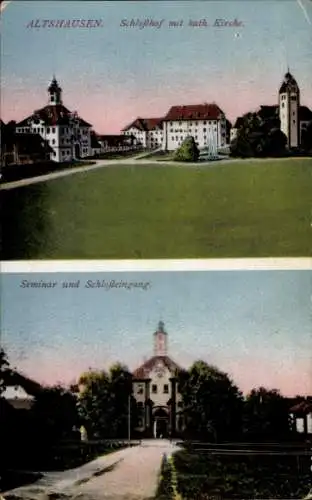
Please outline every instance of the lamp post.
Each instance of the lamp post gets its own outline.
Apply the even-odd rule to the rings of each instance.
[[[130,447],[131,437],[131,394],[129,394],[128,399],[128,444]]]

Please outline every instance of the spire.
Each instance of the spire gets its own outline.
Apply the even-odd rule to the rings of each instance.
[[[48,88],[49,98],[49,104],[55,105],[56,104],[62,104],[62,100],[61,96],[62,94],[62,90],[59,85],[54,74],[51,82]]]
[[[157,329],[155,333],[154,334],[154,356],[166,356],[167,354],[167,340],[168,336],[167,333],[164,328],[164,323],[163,321],[159,321]]]

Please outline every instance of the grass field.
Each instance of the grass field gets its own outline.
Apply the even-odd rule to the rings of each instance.
[[[312,159],[242,161],[194,167],[186,165],[178,166],[144,164],[134,165],[120,165],[2,192],[3,219],[2,224],[2,259],[47,259],[178,258],[298,256],[310,256],[312,248]]]

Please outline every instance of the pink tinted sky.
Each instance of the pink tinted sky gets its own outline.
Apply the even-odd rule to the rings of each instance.
[[[20,288],[21,280],[51,280],[50,274],[2,275],[2,340],[12,365],[43,383],[74,382],[87,368],[106,369],[114,362],[121,361],[134,370],[146,357],[152,356],[152,339],[158,320],[163,319],[169,335],[169,353],[182,367],[187,367],[197,359],[202,359],[229,373],[244,393],[255,387],[262,386],[280,389],[285,395],[312,394],[311,271],[218,271],[180,272],[126,273],[54,274],[52,278],[60,283],[53,289]],[[87,279],[122,280],[126,282],[150,282],[148,290],[104,289],[83,287]],[[63,289],[61,285],[64,280],[73,280],[81,279],[79,289]]]

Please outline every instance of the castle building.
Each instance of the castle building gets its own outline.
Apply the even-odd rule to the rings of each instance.
[[[227,135],[228,123],[222,110],[214,103],[210,104],[204,103],[205,104],[178,106],[172,106],[163,120],[163,149],[169,151],[177,149],[188,136],[192,136],[199,148],[203,148],[207,146],[208,142],[213,142],[217,149],[225,147],[227,143]]]
[[[133,136],[136,140],[143,148],[156,149],[162,146],[163,140],[163,131],[162,118],[141,118],[139,117],[133,121],[122,130],[122,134],[129,136]]]
[[[174,436],[183,429],[182,403],[178,385],[178,374],[181,369],[168,355],[168,335],[164,328],[164,324],[161,320],[153,336],[154,348],[153,356],[147,360],[133,372],[133,395],[136,401],[139,412],[138,426],[137,431],[148,437],[163,437]]]
[[[90,124],[78,116],[77,112],[73,112],[64,106],[62,100],[62,90],[54,76],[48,88],[49,102],[45,107],[37,110],[31,115],[16,124],[16,133],[30,133],[37,134],[48,143],[52,150],[50,154],[50,159],[56,162],[64,162],[76,160],[90,156],[92,155],[91,142],[91,124]]]

